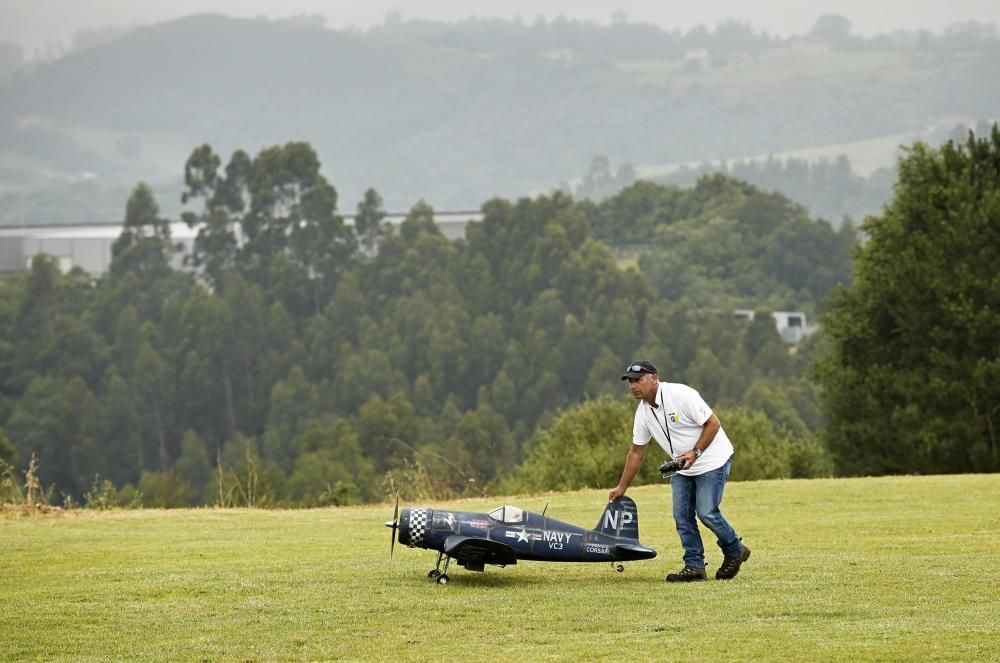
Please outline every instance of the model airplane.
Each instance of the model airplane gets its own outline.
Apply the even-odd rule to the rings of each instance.
[[[607,505],[596,528],[590,530],[569,524],[513,506],[501,506],[487,513],[462,512],[427,508],[404,508],[400,517],[398,495],[393,520],[385,522],[386,526],[392,528],[390,556],[395,543],[397,529],[399,544],[438,551],[437,565],[426,575],[441,584],[448,584],[447,570],[451,558],[468,571],[483,571],[486,564],[501,566],[516,564],[518,560],[565,562],[610,562],[619,573],[625,569],[621,562],[655,558],[656,550],[639,544],[637,508],[633,500],[625,496]]]

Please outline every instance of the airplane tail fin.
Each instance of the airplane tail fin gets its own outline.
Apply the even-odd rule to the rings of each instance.
[[[626,496],[622,496],[615,501],[608,504],[595,530],[604,534],[616,537],[639,540],[637,507],[632,499]]]

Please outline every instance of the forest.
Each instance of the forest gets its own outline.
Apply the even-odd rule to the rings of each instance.
[[[172,270],[169,226],[148,186],[139,183],[129,198],[108,274],[60,273],[53,261],[39,256],[27,275],[0,280],[0,426],[7,462],[24,466],[36,455],[41,479],[56,501],[97,499],[158,505],[235,503],[316,505],[378,499],[401,481],[433,495],[475,494],[504,487],[537,485],[521,470],[523,461],[560,427],[589,416],[621,426],[629,402],[618,378],[621,367],[637,355],[655,359],[668,380],[694,382],[712,404],[732,408],[731,425],[785,436],[789,459],[769,471],[775,476],[829,473],[830,461],[814,435],[821,425],[816,389],[804,378],[813,347],[808,341],[790,352],[766,313],[750,323],[732,318],[733,305],[771,304],[812,310],[840,279],[848,279],[854,231],[811,220],[799,205],[724,176],[706,177],[690,189],[641,183],[600,204],[559,195],[484,202],[482,222],[469,226],[465,240],[449,241],[436,228],[432,207],[418,202],[398,229],[385,223],[380,194],[370,189],[358,204],[353,225],[339,216],[337,189],[323,177],[316,151],[306,143],[287,143],[251,155],[237,150],[226,163],[207,145],[194,150],[185,164],[185,221],[200,228],[188,269]],[[620,260],[603,239],[653,238],[637,261]],[[820,239],[811,269],[827,276],[803,279],[790,260]],[[669,265],[685,255],[706,269],[698,278],[669,278]],[[623,453],[628,438],[616,430],[603,444],[614,458]],[[605,481],[618,462],[603,466]]]
[[[632,402],[619,380],[622,367],[637,357],[654,361],[664,379],[693,385],[716,411],[741,454],[732,478],[747,479],[895,473],[988,472],[1000,468],[996,427],[1000,406],[1000,284],[995,267],[1000,249],[1000,128],[935,148],[917,142],[900,162],[895,196],[882,215],[835,229],[785,198],[721,174],[701,177],[690,189],[640,181],[599,203],[558,193],[514,200],[490,199],[462,241],[443,237],[429,205],[418,201],[399,227],[388,225],[379,192],[367,190],[350,225],[338,212],[338,195],[309,143],[289,143],[222,159],[208,144],[195,149],[184,164],[184,221],[199,231],[185,269],[173,269],[170,227],[148,185],[138,184],[128,200],[108,273],[60,272],[53,260],[39,255],[27,274],[0,280],[0,447],[6,498],[21,490],[17,477],[49,503],[118,506],[316,506],[378,500],[404,486],[410,495],[436,498],[612,485],[628,445]],[[819,314],[823,329],[791,347],[781,339],[768,312],[777,308]],[[752,321],[733,317],[734,307],[757,310]],[[654,481],[652,462],[640,479]]]

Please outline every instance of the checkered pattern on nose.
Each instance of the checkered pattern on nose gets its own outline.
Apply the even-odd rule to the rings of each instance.
[[[410,540],[409,545],[412,547],[422,545],[426,531],[430,513],[430,509],[424,508],[411,509],[410,518]]]

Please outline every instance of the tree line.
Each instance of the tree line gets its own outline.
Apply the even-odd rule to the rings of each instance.
[[[13,467],[29,468],[33,492],[55,501],[108,505],[324,505],[376,500],[402,485],[410,496],[436,497],[605,485],[613,481],[628,443],[632,403],[618,380],[622,366],[637,356],[654,360],[667,380],[690,383],[715,407],[742,454],[734,478],[773,478],[897,472],[996,471],[998,464],[996,437],[999,320],[996,282],[1000,131],[935,148],[917,144],[901,162],[896,197],[883,216],[865,221],[866,243],[810,219],[786,199],[720,175],[701,179],[691,190],[640,182],[599,204],[558,193],[526,200],[489,200],[463,240],[449,241],[438,231],[430,205],[417,202],[399,228],[386,226],[379,194],[371,189],[357,205],[357,223],[346,224],[338,213],[337,195],[309,144],[292,143],[222,160],[208,145],[196,149],[185,164],[185,220],[199,228],[189,270],[170,268],[176,248],[149,188],[139,184],[127,202],[124,222],[107,274],[60,273],[54,261],[38,256],[27,275],[0,281],[0,491],[11,491]],[[810,303],[822,312],[823,330],[789,351],[763,309],[751,322],[734,319],[729,304],[753,293],[757,278],[782,286],[786,304]],[[638,259],[617,256],[606,240],[653,239]],[[839,272],[853,254],[854,271]],[[699,276],[678,284],[676,274]]]
[[[351,226],[337,213],[337,190],[321,175],[319,159],[309,144],[291,143],[250,155],[237,150],[225,164],[209,145],[194,150],[185,165],[184,221],[199,229],[187,270],[170,268],[177,249],[149,187],[138,184],[127,202],[123,227],[107,274],[60,273],[52,260],[39,256],[24,277],[5,280],[0,290],[2,428],[22,466],[36,453],[42,481],[77,501],[106,481],[152,504],[253,503],[313,505],[377,499],[402,480],[442,496],[489,490],[518,466],[531,439],[561,413],[599,395],[625,398],[617,373],[635,355],[658,358],[668,378],[693,380],[710,400],[736,404],[750,391],[794,434],[806,437],[818,428],[816,395],[803,378],[807,350],[791,356],[766,316],[749,326],[718,307],[665,298],[636,267],[622,268],[595,228],[612,212],[558,194],[514,201],[495,199],[483,204],[483,221],[469,226],[465,240],[449,241],[437,230],[431,206],[418,202],[398,229],[387,226],[378,192],[367,191]],[[697,216],[719,201],[701,190],[683,214]],[[727,196],[753,196],[756,191],[726,181]]]

